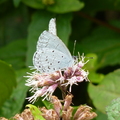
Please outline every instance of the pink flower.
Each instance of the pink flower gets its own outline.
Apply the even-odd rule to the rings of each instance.
[[[73,66],[68,68],[63,71],[62,70],[56,71],[55,72],[50,74],[48,73],[44,73],[40,74],[39,71],[35,71],[30,74],[31,73],[28,73],[29,75],[25,77],[28,77],[27,83],[24,85],[28,86],[33,87],[29,90],[35,94],[31,97],[27,98],[31,102],[35,102],[35,100],[39,97],[43,97],[43,100],[48,99],[46,100],[50,100],[52,95],[56,89],[58,87],[65,90],[61,90],[65,92],[67,91],[65,91],[69,86],[69,92],[71,92],[72,86],[73,84],[77,85],[80,81],[81,82],[85,80],[88,81],[88,78],[87,77],[89,73],[87,72],[83,69],[82,68],[86,63],[85,61],[84,63],[84,58],[86,57],[82,56],[79,59],[81,60],[78,62]]]
[[[46,86],[41,89],[38,89],[34,94],[33,96],[26,98],[27,99],[29,100],[27,101],[31,101],[29,102],[34,103],[37,99],[39,97],[43,95],[46,91],[48,87]]]

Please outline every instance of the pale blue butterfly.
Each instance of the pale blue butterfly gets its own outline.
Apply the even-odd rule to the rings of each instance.
[[[34,52],[33,60],[33,64],[36,70],[37,69],[41,73],[45,72],[46,73],[51,73],[55,71],[62,70],[66,68],[71,67],[74,65],[74,60],[71,55],[69,51],[65,45],[62,41],[56,34],[56,27],[55,18],[52,18],[49,23],[49,31],[44,30],[42,34],[41,34],[37,43],[37,49],[35,53]]]

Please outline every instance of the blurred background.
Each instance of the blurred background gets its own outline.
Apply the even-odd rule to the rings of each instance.
[[[25,109],[25,105],[29,103],[25,99],[26,97],[32,95],[28,92],[29,88],[24,85],[27,78],[23,77],[27,75],[26,71],[27,72],[31,72],[28,66],[32,66],[32,58],[34,53],[36,49],[36,44],[39,36],[44,30],[48,30],[48,23],[51,18],[56,18],[57,26],[57,33],[60,38],[66,45],[73,55],[74,43],[76,39],[75,51],[74,55],[78,55],[78,51],[81,55],[84,54],[89,61],[86,65],[84,69],[89,71],[89,78],[90,82],[81,82],[78,86],[72,86],[72,92],[74,96],[73,100],[74,106],[82,104],[86,104],[94,108],[94,111],[97,112],[98,116],[95,120],[106,120],[107,117],[106,112],[106,106],[108,106],[113,99],[120,97],[120,69],[119,71],[120,63],[120,0],[80,0],[64,0],[66,1],[58,0],[1,0],[0,3],[0,116],[9,118],[13,116],[17,113],[19,113]],[[39,106],[43,106],[43,104],[40,98],[35,104]],[[54,94],[61,98],[61,94],[58,89]]]

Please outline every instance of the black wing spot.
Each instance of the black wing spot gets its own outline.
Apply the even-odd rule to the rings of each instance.
[[[44,61],[48,61],[48,59],[47,59]]]
[[[62,57],[63,59],[63,56]]]
[[[52,63],[49,64],[52,65]]]
[[[60,63],[60,61],[57,62]]]
[[[54,51],[55,50],[51,51],[54,52]]]
[[[48,68],[49,69],[50,69],[49,65]]]

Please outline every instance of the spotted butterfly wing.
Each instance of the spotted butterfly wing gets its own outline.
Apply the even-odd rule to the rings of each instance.
[[[36,69],[42,73],[45,72],[45,73],[49,73],[62,69],[72,66],[74,63],[74,61],[69,51],[65,45],[60,39],[60,38],[56,36],[56,28],[55,19],[51,19],[49,25],[49,31],[43,31],[43,33],[41,34],[37,43],[37,49],[35,53],[34,52],[33,60],[33,64]]]

